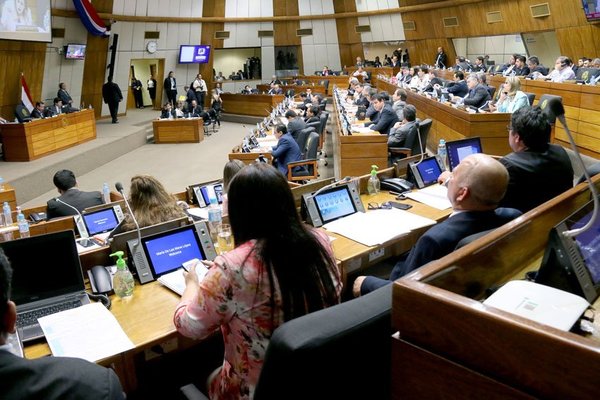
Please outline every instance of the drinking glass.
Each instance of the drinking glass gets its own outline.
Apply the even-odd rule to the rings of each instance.
[[[220,254],[222,254],[228,251],[233,250],[234,246],[233,238],[230,225],[228,224],[221,224],[218,228],[218,246]]]

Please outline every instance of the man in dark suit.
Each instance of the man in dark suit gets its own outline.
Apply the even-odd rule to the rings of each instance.
[[[288,163],[301,160],[301,152],[295,139],[288,132],[286,126],[281,124],[276,126],[275,136],[278,140],[277,145],[272,150],[272,156],[278,169],[283,175],[287,177]]]
[[[131,88],[133,92],[136,108],[144,108],[142,92],[142,82],[134,76],[132,78],[131,84]]]
[[[73,101],[71,95],[68,93],[66,83],[62,82],[59,85],[59,89],[57,93],[57,97],[62,101],[62,104],[64,108],[64,112],[70,113],[71,112],[79,111],[79,109],[73,106]]]
[[[107,81],[102,88],[102,94],[104,101],[108,106],[112,120],[112,123],[118,123],[118,108],[119,102],[121,102],[123,98],[121,90],[117,84],[113,82],[112,77],[109,77]]]
[[[467,85],[469,89],[468,95],[463,98],[463,103],[468,106],[472,106],[478,108],[482,107],[485,103],[491,99],[490,93],[486,87],[479,83],[479,79],[475,74],[471,74],[467,79]]]
[[[518,55],[515,59],[515,65],[514,72],[515,76],[528,76],[530,73],[530,69],[526,64],[526,57],[522,55]]]
[[[61,114],[66,111],[65,110],[62,101],[59,97],[55,97],[53,100],[53,104],[52,111],[53,115],[56,115]]]
[[[35,107],[32,111],[31,114],[31,118],[39,118],[37,119],[45,118],[46,116],[45,104],[42,102],[39,102],[39,101],[35,103]]]
[[[535,79],[540,75],[544,76],[548,75],[548,68],[547,68],[542,65],[540,65],[539,58],[536,56],[532,56],[528,58],[527,64],[530,70],[530,74],[526,77],[528,78]]]
[[[164,89],[166,93],[169,103],[170,101],[173,106],[176,106],[177,97],[177,93],[176,80],[173,71],[169,71],[169,75],[165,78],[164,83]]]
[[[40,398],[51,400],[68,398],[73,399],[86,399],[95,400],[106,399],[117,400],[125,398],[120,382],[114,371],[79,358],[63,357],[43,357],[35,359],[29,359],[18,356],[10,352],[6,340],[8,334],[16,332],[16,305],[10,299],[12,269],[4,253],[0,247],[0,392],[4,400]]]
[[[448,87],[448,93],[454,96],[462,97],[466,96],[469,90],[467,85],[464,79],[464,73],[461,71],[456,71],[454,74],[454,79],[455,83],[451,86]]]
[[[447,65],[447,58],[446,54],[441,46],[439,48],[438,46],[436,57],[434,63],[434,67],[437,68],[445,68]]]
[[[284,114],[288,121],[287,127],[287,131],[291,136],[295,138],[300,131],[306,128],[306,124],[304,120],[293,110],[289,110]]]
[[[376,94],[371,97],[371,102],[373,106],[378,113],[372,121],[364,124],[374,131],[377,131],[381,134],[388,135],[392,127],[398,120],[397,114],[395,113],[390,104],[386,104],[384,97],[380,94]]]
[[[497,161],[487,155],[479,153],[471,155],[462,160],[450,175],[447,183],[448,191],[447,195],[452,205],[453,213],[450,217],[430,228],[417,242],[409,252],[401,257],[392,270],[389,280],[382,279],[370,276],[357,278],[354,284],[353,291],[355,295],[363,295],[385,285],[434,260],[441,258],[454,250],[459,241],[470,235],[498,227],[520,215],[519,211],[512,209],[496,209],[506,190],[508,182],[508,174],[505,168]]]
[[[404,107],[403,114],[403,120],[395,124],[390,130],[388,141],[388,147],[405,147],[405,144],[408,138],[414,135],[417,135],[419,123],[416,120],[416,110],[415,106],[409,104]]]
[[[85,192],[78,189],[76,179],[74,173],[69,170],[60,170],[54,175],[53,182],[60,194],[58,198],[60,202],[53,198],[47,202],[47,213],[48,219],[65,216],[78,215],[74,208],[81,212],[86,208],[98,205],[104,204],[102,195],[99,191]]]

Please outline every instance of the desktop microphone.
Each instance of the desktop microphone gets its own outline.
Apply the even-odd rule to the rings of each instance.
[[[122,195],[130,215],[136,227],[137,234],[138,236],[138,240],[136,244],[134,246],[134,251],[141,243],[141,233],[139,225],[136,219],[128,201],[127,198],[124,193],[123,186],[120,182],[116,182],[115,185],[116,190]]]
[[[61,200],[60,198],[56,197],[54,200],[69,207],[75,211],[78,214],[74,216],[74,220],[79,231],[81,238],[87,239],[89,236],[82,215],[79,210],[75,207]]]
[[[338,181],[335,181],[329,184],[324,186],[316,191],[311,195],[311,197],[315,197],[316,196],[322,192],[328,189],[336,186],[340,184],[346,183],[352,180],[353,178],[349,176],[347,176],[342,179]]]
[[[552,112],[561,123],[567,134],[569,141],[578,161],[582,168],[592,194],[594,205],[593,213],[589,221],[583,227],[562,232],[564,236],[573,238],[578,235],[587,231],[593,226],[598,216],[599,201],[598,200],[598,194],[595,186],[592,182],[588,171],[581,157],[571,133],[567,125],[565,117],[565,111],[562,102],[554,101],[556,102],[549,102],[548,106]]]

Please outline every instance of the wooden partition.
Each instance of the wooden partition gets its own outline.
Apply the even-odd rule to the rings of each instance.
[[[230,114],[248,115],[252,116],[263,117],[267,116],[271,112],[272,108],[282,102],[285,96],[281,95],[269,95],[257,94],[247,95],[227,93],[222,93],[221,98],[223,101],[223,112]]]
[[[467,393],[469,398],[516,398],[575,399],[594,398],[599,388],[598,372],[600,368],[600,335],[593,336],[562,331],[482,304],[486,290],[513,279],[523,279],[525,271],[538,268],[551,228],[590,200],[590,191],[585,183],[576,187],[462,248],[413,272],[394,283],[392,323],[398,331],[392,341],[393,399],[463,399]],[[594,183],[599,186],[600,176],[595,176]],[[600,324],[595,322],[596,331],[600,330]]]
[[[323,85],[320,85],[312,83],[309,85],[280,85],[280,88],[283,90],[284,94],[289,90],[294,90],[296,96],[300,94],[300,93],[305,92],[310,88],[313,94],[320,94],[326,96],[327,91]],[[257,90],[261,93],[266,94],[270,89],[270,84],[257,84]]]
[[[204,140],[203,118],[181,118],[172,120],[164,119],[154,120],[152,121],[155,144],[172,143],[198,143]]]

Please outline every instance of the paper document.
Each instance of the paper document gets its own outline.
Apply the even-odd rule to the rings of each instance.
[[[112,313],[105,308],[101,303],[94,303],[42,317],[38,320],[51,350],[54,356],[65,356],[81,358],[93,362],[115,355],[134,348],[134,345],[125,333]]]
[[[373,210],[365,213],[359,212],[324,225],[325,229],[337,233],[367,246],[373,246],[381,244],[391,240],[399,236],[407,234],[416,229],[427,226],[434,225],[436,221],[405,211],[394,208],[386,210]]]
[[[205,220],[208,220],[208,207],[201,208],[197,207],[191,207],[186,210],[188,214],[192,215],[193,216],[198,217]]]
[[[351,128],[352,132],[363,133],[374,133],[374,131],[368,127],[353,125]]]
[[[405,193],[405,196],[419,202],[440,210],[444,210],[453,207],[447,197],[447,189],[444,185],[435,184],[416,191]]]
[[[185,288],[185,280],[183,274],[183,268],[161,276],[156,280],[165,286],[181,296]],[[201,263],[196,263],[196,273],[200,282],[201,282],[208,271],[207,267]]]

